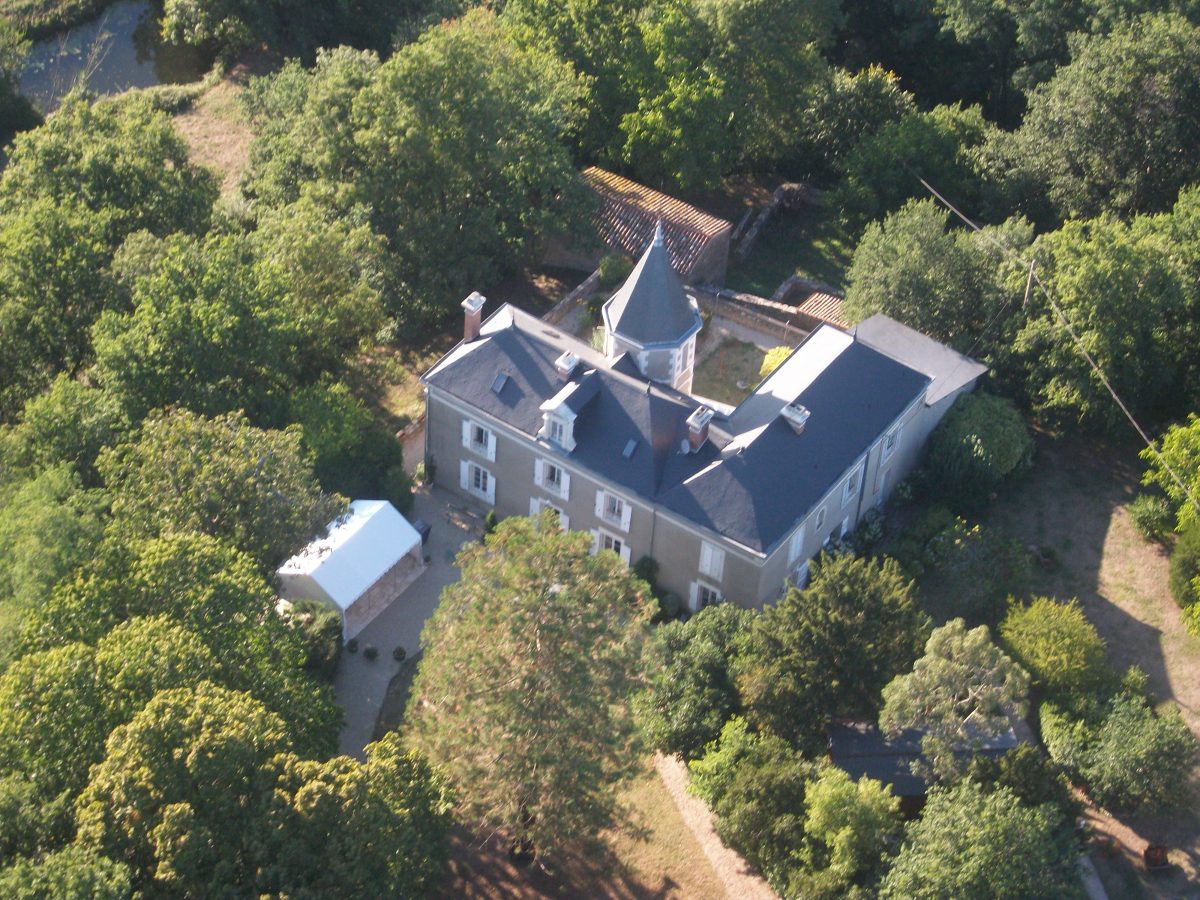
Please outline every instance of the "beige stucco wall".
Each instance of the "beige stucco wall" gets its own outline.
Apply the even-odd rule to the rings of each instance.
[[[688,600],[693,581],[701,580],[720,590],[728,601],[755,608],[777,600],[790,573],[790,532],[765,556],[709,532],[575,466],[570,456],[540,443],[498,421],[471,411],[455,400],[430,387],[426,435],[426,458],[435,464],[435,481],[473,504],[487,505],[459,486],[460,459],[470,459],[487,469],[495,480],[495,511],[499,517],[530,514],[530,497],[542,497],[565,513],[571,530],[588,532],[601,527],[627,542],[631,564],[647,554],[658,560],[660,585]],[[921,459],[930,431],[953,402],[957,393],[929,408],[919,398],[897,420],[901,426],[900,443],[885,464],[882,460],[882,435],[859,460],[832,484],[822,500],[804,515],[805,538],[797,563],[816,556],[827,539],[840,533],[845,519],[852,531],[865,511],[882,502]],[[628,531],[597,519],[595,513],[596,491],[601,488],[621,496],[632,509]],[[462,446],[462,424],[464,417],[480,423],[496,434],[495,461],[488,461]],[[564,499],[535,484],[535,461],[540,458],[559,464],[570,477],[569,495]],[[724,573],[719,581],[700,574],[701,543],[706,540],[725,551]],[[865,462],[861,490],[847,503],[843,503],[843,487],[852,470]],[[825,522],[818,530],[816,523],[821,506],[826,508]],[[885,485],[876,491],[881,470],[889,473]]]

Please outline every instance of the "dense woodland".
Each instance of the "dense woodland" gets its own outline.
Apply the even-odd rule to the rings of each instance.
[[[1147,493],[1135,503],[1139,528],[1174,547],[1170,587],[1192,629],[1200,626],[1200,24],[1195,4],[880,2],[873,0],[509,0],[505,3],[257,0],[165,0],[163,31],[230,61],[267,48],[289,59],[243,92],[254,135],[250,167],[233,195],[196,164],[156,95],[96,99],[79,90],[44,121],[17,91],[27,41],[96,4],[11,3],[0,40],[0,274],[0,896],[422,896],[438,884],[454,820],[502,829],[521,853],[550,854],[624,821],[615,793],[652,747],[689,761],[694,787],[716,813],[719,833],[787,896],[1068,896],[1076,892],[1073,781],[1112,810],[1168,809],[1196,760],[1196,740],[1173,710],[1157,710],[1139,671],[1113,672],[1100,638],[1075,604],[1023,593],[1024,551],[971,519],[1030,459],[1028,420],[1061,432],[1101,433],[1126,426],[1098,370],[1162,448],[1145,452]],[[357,495],[410,503],[399,447],[364,382],[362,360],[373,347],[422,345],[467,294],[534,260],[551,237],[586,238],[589,200],[577,171],[594,162],[688,197],[738,174],[817,185],[856,248],[844,282],[853,319],[883,311],[992,365],[988,392],[960,403],[935,434],[927,467],[902,491],[910,522],[898,538],[873,521],[818,565],[812,584],[760,613],[723,605],[671,622],[677,598],[656,595],[651,559],[630,572],[547,519],[507,521],[460,558],[463,574],[429,624],[406,729],[371,746],[364,763],[333,755],[339,729],[319,620],[276,614],[270,573]],[[889,789],[819,763],[826,724],[846,714],[878,720],[888,732],[919,726],[933,790],[922,817],[906,824]],[[960,750],[1007,725],[1009,712],[1029,713],[1042,741],[992,764]],[[931,572],[954,599],[948,610],[924,602]],[[921,178],[981,227],[975,231],[930,195]]]

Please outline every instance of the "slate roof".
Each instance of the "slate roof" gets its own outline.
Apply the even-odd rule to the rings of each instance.
[[[700,401],[641,378],[622,356],[611,362],[580,340],[506,305],[484,323],[479,340],[456,346],[422,380],[536,440],[542,425],[541,405],[564,388],[553,362],[567,349],[582,360],[570,377],[581,386],[572,394],[576,448],[566,455],[573,463],[701,526],[764,555],[769,554],[902,412],[924,392],[928,377],[826,325],[819,329],[745,403],[731,414],[714,420],[709,439],[697,454],[684,452],[688,418]],[[777,415],[779,406],[796,399],[812,413],[800,435]],[[541,440],[542,451],[549,456],[565,452]],[[498,392],[491,389],[500,373],[509,375]],[[637,443],[629,455],[623,453],[632,440]]]
[[[946,396],[967,385],[988,371],[987,366],[883,314],[877,314],[856,325],[853,332],[856,339],[882,352],[927,375],[932,380],[925,405],[933,405]]]
[[[731,444],[720,463],[678,485],[662,497],[662,504],[686,518],[760,552],[768,554],[881,434],[925,389],[927,377],[859,343],[849,343],[795,399],[812,413],[802,434],[796,434],[786,422],[776,416],[738,450]]]
[[[643,347],[678,344],[701,329],[702,321],[698,310],[685,294],[678,277],[669,262],[662,229],[658,227],[654,237],[630,275],[619,289],[603,306],[604,323],[609,330]]]
[[[689,277],[708,241],[733,228],[729,221],[712,216],[682,201],[597,167],[590,167],[582,172],[583,179],[602,201],[595,218],[595,224],[607,244],[635,259],[652,239],[657,221],[663,221],[666,245],[674,268],[685,278]]]
[[[567,456],[574,462],[643,497],[653,499],[670,483],[675,483],[716,459],[719,451],[711,440],[696,455],[679,452],[687,434],[686,420],[699,403],[656,384],[648,390],[648,384],[607,366],[603,357],[574,338],[508,306],[486,321],[480,339],[456,348],[423,378],[426,382],[536,439],[543,422],[540,406],[565,386],[553,363],[565,348],[582,358],[570,380],[581,384],[567,401],[577,416],[574,426],[576,448]],[[499,393],[492,392],[491,385],[499,371],[510,375]],[[554,444],[542,442],[546,455],[563,454]],[[629,440],[637,440],[637,446],[627,459],[622,453]]]
[[[829,729],[829,754],[832,763],[845,771],[854,781],[865,776],[892,786],[894,795],[901,797],[920,797],[925,795],[928,786],[925,780],[912,772],[911,763],[921,757],[921,740],[924,733],[915,729],[906,729],[889,741],[874,723],[855,722],[834,724]],[[1018,740],[1012,729],[997,736],[986,736],[975,750],[964,748],[956,753],[964,756],[976,753],[987,756],[1002,756],[1017,746]]]

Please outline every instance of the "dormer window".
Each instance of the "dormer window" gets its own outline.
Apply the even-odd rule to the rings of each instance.
[[[549,424],[549,436],[550,440],[561,445],[565,442],[565,426],[563,422],[556,418],[551,418]]]

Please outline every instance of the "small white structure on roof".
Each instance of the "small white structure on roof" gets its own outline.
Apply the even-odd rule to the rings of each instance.
[[[388,501],[356,500],[351,503],[349,512],[330,523],[327,535],[314,541],[279,567],[276,573],[280,581],[282,597],[293,602],[305,599],[324,601],[336,607],[342,615],[344,640],[354,637],[373,619],[393,602],[424,569],[421,537],[411,524]]]

